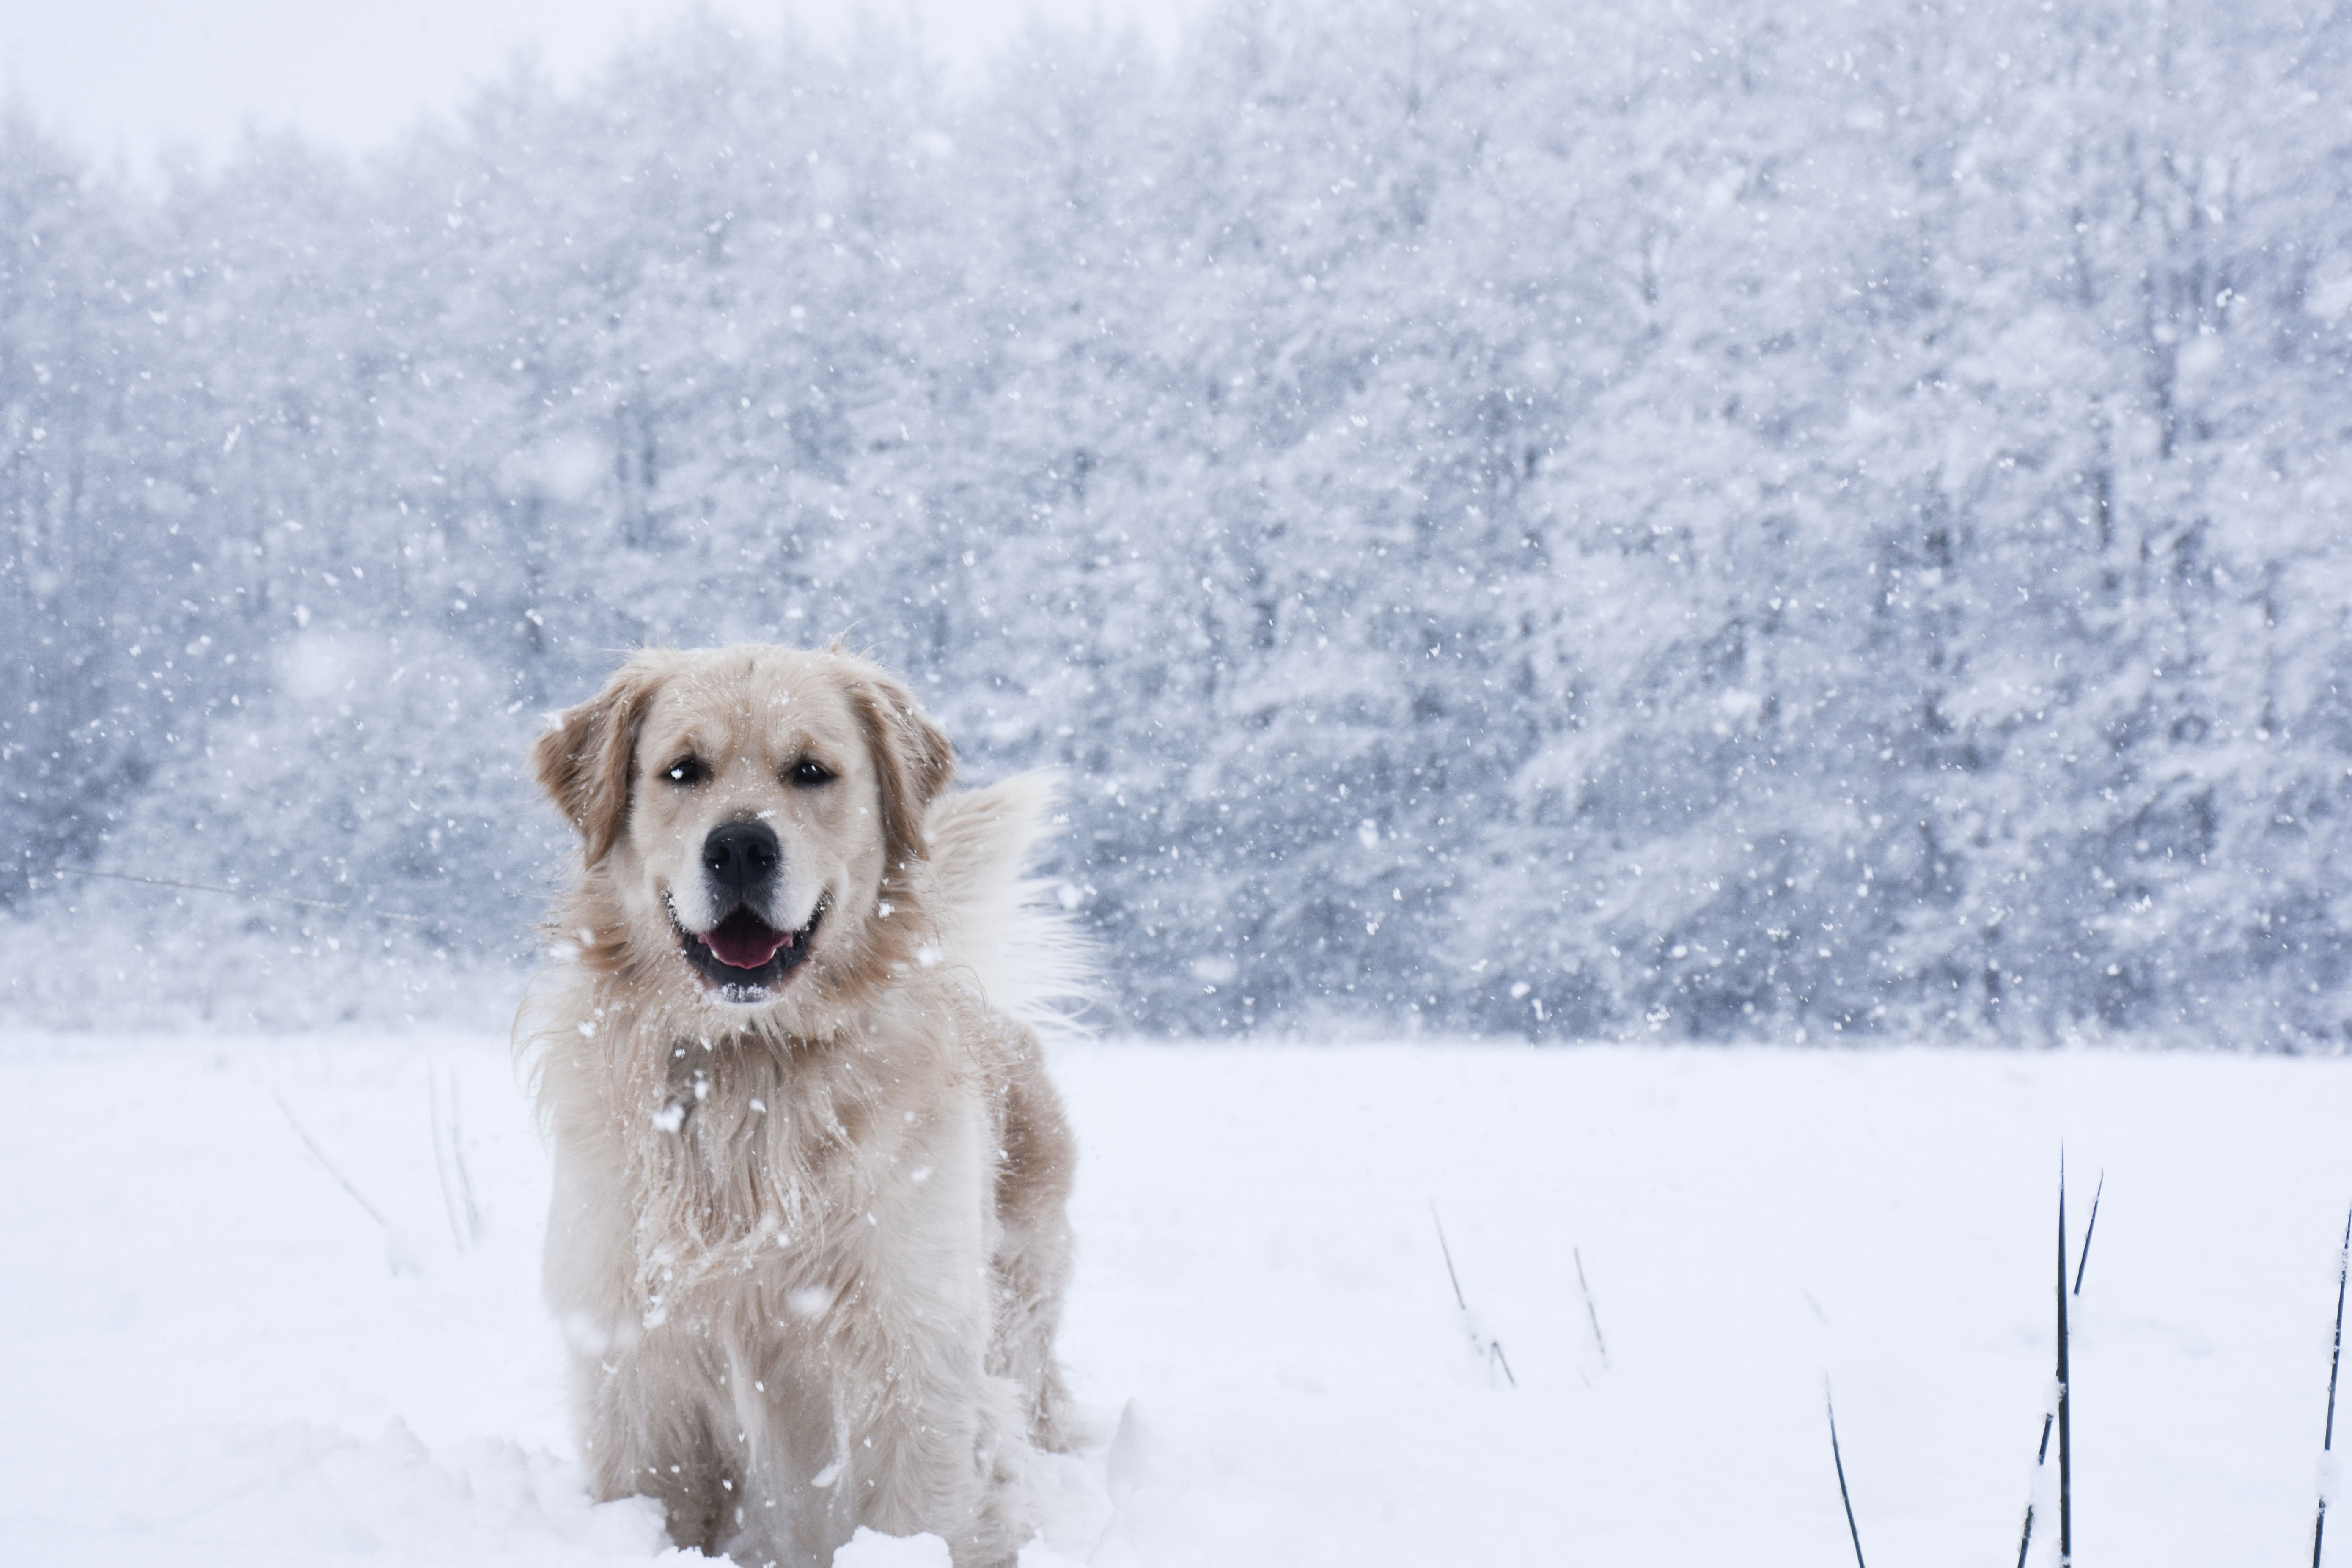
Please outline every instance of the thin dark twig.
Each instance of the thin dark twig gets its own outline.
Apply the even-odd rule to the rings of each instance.
[[[244,899],[254,902],[276,902],[335,912],[365,914],[376,918],[416,923],[430,923],[432,918],[370,908],[304,899],[289,895],[149,877],[58,866],[54,868],[58,875],[117,880],[151,886],[206,892]]]
[[[2104,1170],[2101,1171],[2095,1192],[2094,1205],[2086,1226],[2085,1236],[2077,1262],[2072,1292],[2078,1297],[2082,1288],[2083,1277],[2095,1232],[2104,1184]]]
[[[1454,1291],[1456,1297],[1458,1308],[1466,1313],[1468,1310],[1444,1235],[1433,1201],[1431,1205],[1433,1219]]]
[[[448,1079],[448,1122],[452,1163],[456,1171],[467,1221],[469,1242],[478,1243],[482,1234],[482,1221],[464,1156],[457,1074],[452,1067]]]
[[[2025,1511],[2017,1568],[2024,1568],[2032,1537],[2034,1514],[2033,1503],[2030,1498]],[[2036,1467],[2037,1472],[2045,1464],[2054,1419],[2053,1413],[2046,1412],[2037,1456]]]
[[[457,1071],[436,1064],[428,1068],[428,1102],[438,1178],[454,1243],[461,1254],[480,1240],[481,1222],[464,1158]]]
[[[2062,1151],[2057,1236],[2056,1350],[2057,1398],[2056,1421],[2059,1436],[2060,1498],[2060,1568],[2071,1568],[2071,1449],[2066,1244],[2063,1158]]]
[[[1825,1379],[1824,1390],[1833,1462],[1856,1558],[1858,1568],[1866,1568],[1845,1474],[1843,1468],[1842,1454],[1835,1424],[1833,1401]]]
[[[2352,1276],[2352,1213],[2348,1213],[2344,1243],[2339,1251],[2339,1290],[2336,1319],[2326,1426],[2324,1434],[2323,1453],[2332,1452],[2332,1433],[2341,1356],[2342,1332],[2347,1274]],[[2318,1501],[2315,1525],[2313,1568],[2320,1568],[2327,1499],[2324,1490]]]
[[[1597,1308],[1581,1263],[1580,1249],[1571,1247],[1580,1290],[1583,1296],[1591,1327],[1603,1367],[1608,1365],[1608,1358],[1605,1342],[1597,1314]]]
[[[272,1096],[288,1123],[312,1155],[336,1182],[389,1237],[394,1228],[385,1217],[338,1168],[299,1121],[286,1101],[273,1090]]]
[[[448,1165],[439,1082],[439,1068],[436,1066],[428,1068],[428,1110],[437,1178],[454,1246],[461,1253],[467,1249],[468,1240],[463,1226]]]
[[[2095,1193],[2094,1205],[2086,1228],[2084,1240],[2076,1265],[2072,1289],[2073,1294],[2079,1296],[2104,1188],[2104,1173],[2102,1170]],[[2017,1568],[2023,1568],[2030,1550],[2034,1517],[2034,1505],[2030,1499],[2024,1513]],[[2037,1453],[2036,1467],[2037,1473],[2046,1463],[2055,1416],[2054,1412],[2046,1412]],[[2064,1264],[2062,1229],[2060,1270],[2063,1286]],[[2063,1227],[2063,1156],[2062,1152],[2061,1224]],[[2063,1318],[2063,1301],[2060,1304],[2062,1322]],[[2062,1379],[2063,1352],[2062,1347]]]
[[[1431,1205],[1433,1220],[1464,1322],[1475,1351],[1502,1371],[1510,1386],[1517,1388],[1516,1375],[1510,1368],[1499,1341],[1482,1333],[1471,1315],[1447,1244],[1434,1201]]]

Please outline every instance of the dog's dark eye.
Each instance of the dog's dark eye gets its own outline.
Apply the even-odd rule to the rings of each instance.
[[[675,761],[665,771],[665,776],[673,783],[682,785],[692,784],[705,778],[705,767],[698,758],[689,754]]]
[[[831,782],[835,776],[832,771],[814,760],[803,759],[792,769],[788,776],[793,784],[803,788],[813,788]]]

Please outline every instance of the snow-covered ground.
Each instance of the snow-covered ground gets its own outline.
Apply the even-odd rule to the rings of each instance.
[[[2107,1179],[2075,1333],[2076,1550],[2086,1563],[2291,1563],[2308,1552],[2344,1210],[2352,1188],[2352,1062],[2176,1055],[1099,1046],[1063,1049],[1056,1063],[1086,1149],[1076,1216],[1084,1251],[1064,1346],[1083,1399],[1125,1437],[1064,1464],[1062,1509],[1034,1564],[1834,1563],[1850,1554],[1822,1413],[1830,1379],[1864,1544],[1874,1562],[1913,1567],[2012,1561],[2050,1380],[2054,1173],[2064,1140],[2077,1237],[2098,1173]],[[588,1503],[562,1424],[557,1341],[536,1300],[545,1163],[500,1040],[448,1037],[112,1039],[16,1035],[0,1043],[0,1559],[27,1565],[647,1563],[667,1549],[649,1505]],[[1507,1355],[1516,1388],[1472,1356],[1437,1242],[1433,1205],[1471,1307]],[[451,1171],[450,1090],[479,1237]],[[1606,1356],[1577,1279],[1580,1255]]]

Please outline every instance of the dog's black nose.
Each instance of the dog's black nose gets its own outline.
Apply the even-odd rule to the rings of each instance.
[[[700,858],[714,885],[747,895],[764,885],[774,876],[782,856],[777,836],[764,823],[740,822],[724,825],[709,834]]]

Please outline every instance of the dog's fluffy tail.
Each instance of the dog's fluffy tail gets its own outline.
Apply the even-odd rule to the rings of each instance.
[[[1092,998],[1092,969],[1089,946],[1043,881],[1027,875],[1036,847],[1054,832],[1053,811],[1060,791],[1058,773],[1035,770],[982,789],[942,796],[929,808],[927,827],[938,897],[936,915],[943,960],[971,974],[986,1005],[1044,1032],[1068,1033],[1076,1028],[1076,1012]]]

